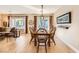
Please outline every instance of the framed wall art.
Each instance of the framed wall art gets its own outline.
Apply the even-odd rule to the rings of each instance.
[[[71,12],[67,12],[69,13],[66,13],[62,15],[57,17],[57,24],[66,24],[71,23]]]

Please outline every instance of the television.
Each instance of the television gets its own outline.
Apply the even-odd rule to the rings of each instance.
[[[57,24],[70,24],[71,22],[71,12],[67,12],[69,13],[66,13],[57,17]]]

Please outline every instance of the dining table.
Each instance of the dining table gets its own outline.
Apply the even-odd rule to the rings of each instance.
[[[48,45],[50,48],[50,40],[51,32],[45,33],[41,33],[33,32],[34,38],[34,46],[38,45],[37,44],[37,43],[36,39],[37,35],[43,35],[48,36]]]

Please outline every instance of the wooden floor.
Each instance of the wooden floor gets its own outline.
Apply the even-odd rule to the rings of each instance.
[[[30,38],[30,34],[25,34],[27,35],[24,34],[22,35],[16,39],[14,38],[5,38],[5,39],[0,41],[0,52],[3,53],[36,53],[37,48],[34,46],[34,42],[29,43],[31,36]],[[56,45],[55,47],[51,41],[51,47],[48,47],[47,49],[49,54],[50,53],[73,53],[73,51],[62,42],[55,37]],[[45,48],[44,47],[40,47],[39,49],[40,51],[38,52],[42,53],[45,53]],[[8,43],[7,40],[7,39],[9,39]]]

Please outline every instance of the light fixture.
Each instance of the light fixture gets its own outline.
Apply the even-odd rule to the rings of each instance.
[[[43,20],[44,18],[43,11],[43,7],[45,6],[41,5],[41,16]]]

